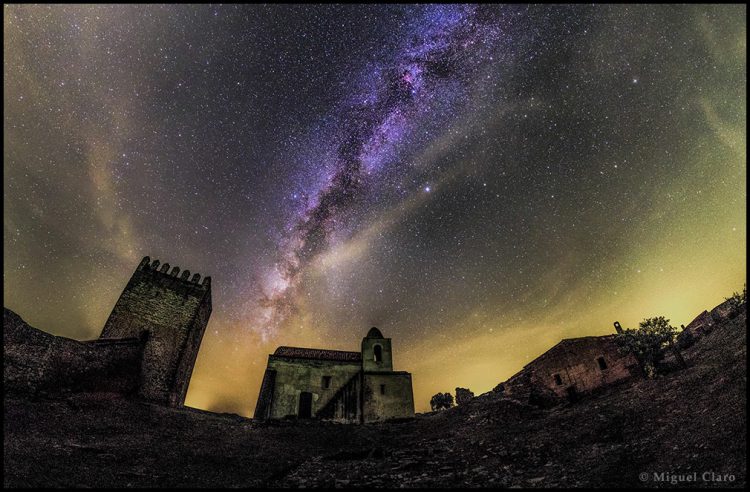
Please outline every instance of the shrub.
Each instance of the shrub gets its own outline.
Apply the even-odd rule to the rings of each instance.
[[[474,393],[469,390],[469,389],[457,387],[455,392],[456,396],[455,399],[457,405],[462,405],[466,403],[474,397]]]
[[[641,322],[638,329],[627,329],[617,335],[616,340],[622,353],[632,353],[640,363],[646,377],[653,377],[660,363],[664,357],[664,349],[668,347],[673,348],[677,332],[675,328],[669,324],[669,320],[660,315],[659,317],[648,318]],[[680,356],[677,351],[675,356]]]
[[[731,297],[725,298],[726,301],[729,301],[730,310],[729,317],[732,318],[736,316],[740,313],[743,308],[746,308],[746,284],[745,284],[741,293],[734,292]]]
[[[453,396],[449,393],[437,393],[431,398],[430,403],[432,410],[434,411],[451,408],[454,403]]]

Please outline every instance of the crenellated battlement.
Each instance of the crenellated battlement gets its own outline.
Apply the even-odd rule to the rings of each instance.
[[[191,279],[191,272],[188,270],[183,270],[180,276],[180,268],[176,266],[170,268],[170,263],[161,264],[159,260],[155,260],[152,262],[149,256],[145,256],[137,267],[137,271],[150,272],[174,278],[205,289],[210,288],[211,280],[210,276],[204,277],[202,283],[200,273],[194,273]]]
[[[140,396],[148,400],[175,406],[183,405],[193,367],[212,308],[211,293],[211,277],[207,276],[202,279],[200,274],[190,272],[145,256],[138,265],[115,305],[102,331],[100,343],[117,344],[116,339],[135,338],[142,341],[144,347],[138,391]]]

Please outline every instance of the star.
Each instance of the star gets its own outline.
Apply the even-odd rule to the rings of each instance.
[[[432,394],[469,383],[476,394],[489,390],[560,338],[603,334],[617,309],[631,314],[634,326],[643,307],[686,324],[713,301],[742,288],[746,250],[746,176],[745,60],[744,5],[636,6],[469,4],[366,4],[354,10],[343,5],[10,5],[5,6],[4,210],[6,306],[46,330],[77,339],[95,339],[138,262],[145,255],[212,278],[213,309],[188,394],[188,406],[252,414],[268,354],[281,344],[356,351],[364,329],[376,325],[391,338],[400,367],[414,374],[415,408],[425,410]],[[651,283],[649,266],[659,265],[660,283]]]

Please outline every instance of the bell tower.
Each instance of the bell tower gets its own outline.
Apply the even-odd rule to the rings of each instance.
[[[391,338],[385,338],[377,327],[371,328],[362,342],[362,358],[363,370],[366,372],[393,372]]]

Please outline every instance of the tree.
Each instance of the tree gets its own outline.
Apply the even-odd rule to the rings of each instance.
[[[430,403],[432,410],[434,411],[451,408],[454,403],[453,396],[449,393],[437,393],[431,398]]]
[[[457,387],[455,391],[456,396],[455,399],[457,405],[462,405],[466,403],[474,397],[474,393],[469,390],[469,389]]]
[[[677,334],[677,329],[669,324],[669,320],[660,316],[646,319],[639,324],[639,329],[626,329],[620,334],[616,335],[616,340],[622,352],[633,354],[638,361],[646,377],[652,377],[664,357],[664,350],[668,348],[673,352],[677,361],[684,368],[686,364],[674,342]]]

